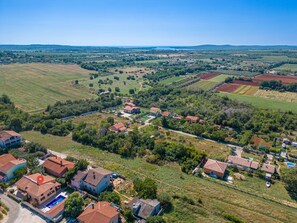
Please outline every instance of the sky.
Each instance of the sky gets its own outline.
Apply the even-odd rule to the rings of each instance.
[[[82,46],[190,46],[206,44],[258,45],[297,45],[297,0],[0,0],[0,44],[58,44]]]

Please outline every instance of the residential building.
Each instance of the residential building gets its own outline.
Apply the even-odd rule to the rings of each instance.
[[[58,177],[63,177],[67,171],[68,171],[73,168],[74,168],[75,164],[75,163],[65,160],[57,156],[53,156],[55,157],[49,157],[42,165],[44,168],[45,172],[46,172],[51,175]]]
[[[159,108],[154,107],[150,108],[150,114],[154,116],[158,116],[161,115],[161,109]]]
[[[190,123],[197,123],[199,119],[198,117],[194,116],[188,116],[190,115],[186,116],[186,120]]]
[[[158,215],[160,211],[161,208],[160,203],[157,199],[141,199],[135,198],[130,202],[128,206],[133,210],[134,215],[138,218],[146,220],[148,217]]]
[[[5,148],[18,145],[22,142],[22,138],[21,135],[13,131],[0,131],[0,147],[4,147]]]
[[[203,168],[205,173],[210,175],[211,176],[218,178],[223,178],[225,174],[226,169],[228,164],[226,163],[211,159],[208,159]]]
[[[172,113],[168,111],[164,111],[162,114],[163,117],[172,117]]]
[[[261,170],[265,172],[265,179],[270,180],[272,176],[276,171],[276,169],[274,165],[267,164],[263,164]]]
[[[76,189],[79,189],[88,191],[93,194],[98,194],[103,191],[109,186],[110,186],[112,176],[112,172],[108,170],[99,167],[97,168],[90,169],[86,172],[78,171],[78,172],[73,178],[71,181],[71,185]]]
[[[56,181],[54,177],[42,175],[40,172],[35,174],[23,176],[20,180],[16,182],[16,184],[18,191],[18,196],[22,197],[27,196],[28,200],[35,201],[37,205],[40,205],[46,202],[57,194],[58,190],[61,188],[61,184],[57,182]],[[42,183],[38,183],[37,179],[40,177],[41,175],[43,179]]]
[[[110,127],[110,130],[116,132],[126,132],[127,130],[127,129],[123,123],[116,123],[118,124],[114,124],[114,125]]]
[[[124,111],[126,113],[132,114],[136,114],[140,112],[140,108],[135,105],[135,104],[130,102],[126,102],[125,104]]]
[[[113,205],[112,204],[105,201],[101,201],[96,204],[90,204],[77,218],[77,220],[81,223],[117,223],[121,222],[120,219],[120,210],[117,206]]]
[[[178,114],[174,114],[172,117],[172,118],[180,120],[183,119],[183,116],[177,115]]]
[[[231,156],[231,155],[227,157],[228,162],[228,166],[234,165],[238,167],[239,169],[246,170],[257,170],[259,168],[259,164],[258,162],[243,158],[236,156]]]
[[[4,181],[5,182],[10,180],[15,177],[14,175],[16,171],[22,168],[26,168],[26,160],[24,159],[17,159],[10,154],[4,154],[0,156],[0,181]]]
[[[58,221],[62,220],[65,206],[65,203],[66,199],[65,199],[58,204],[46,212],[45,213],[45,214],[49,220],[50,219],[53,222],[60,222]]]

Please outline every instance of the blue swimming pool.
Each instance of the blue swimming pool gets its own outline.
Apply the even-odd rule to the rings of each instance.
[[[52,208],[64,200],[66,197],[65,197],[61,195],[60,195],[57,197],[48,204],[47,203],[46,207],[51,209]]]
[[[288,168],[296,167],[295,166],[295,164],[290,162],[288,162],[286,163]]]

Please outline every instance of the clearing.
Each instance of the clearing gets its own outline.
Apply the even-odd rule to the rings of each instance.
[[[16,105],[18,107],[28,112],[36,112],[45,109],[47,105],[52,104],[58,101],[64,101],[70,99],[72,100],[77,99],[83,99],[92,97],[87,88],[82,86],[74,87],[72,82],[77,79],[85,78],[89,76],[89,71],[81,68],[77,65],[52,64],[40,63],[31,63],[29,64],[20,64],[0,65],[0,94],[7,94]]]
[[[293,103],[297,103],[297,93],[291,92],[282,92],[266,90],[259,90],[253,95],[255,96],[265,98],[282,101],[285,101]],[[297,104],[296,105],[297,107]]]
[[[276,70],[284,70],[293,72],[297,72],[297,64],[284,64],[276,68],[274,69]]]
[[[102,166],[113,171],[124,175],[128,178],[132,179],[136,177],[150,177],[156,180],[159,186],[159,191],[164,191],[172,195],[176,195],[180,197],[186,196],[196,201],[200,198],[203,201],[201,205],[191,204],[178,197],[172,201],[174,208],[166,211],[163,216],[169,222],[191,223],[202,222],[226,222],[223,216],[226,212],[237,216],[245,222],[294,222],[297,217],[297,212],[295,208],[292,208],[236,190],[227,187],[225,183],[221,184],[216,181],[198,178],[194,176],[182,173],[177,166],[173,166],[169,165],[159,166],[147,163],[144,159],[137,158],[133,159],[126,159],[119,156],[93,147],[82,145],[71,140],[71,136],[62,137],[47,135],[43,135],[37,132],[22,132],[24,138],[44,145],[51,149],[68,154],[75,157],[86,158],[91,161],[95,165]]]

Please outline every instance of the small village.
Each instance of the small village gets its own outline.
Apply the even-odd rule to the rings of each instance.
[[[32,171],[30,161],[23,158],[17,158],[9,153],[0,156],[1,187],[5,195],[48,222],[76,222],[91,223],[95,221],[113,223],[126,222],[126,218],[134,218],[136,223],[145,222],[149,217],[160,215],[167,207],[169,201],[161,201],[154,195],[144,194],[135,188],[134,182],[119,174],[98,166],[91,165],[87,160],[75,158],[48,151],[45,155],[39,157],[36,166],[40,172]],[[237,145],[227,144],[230,148],[230,154],[223,160],[217,160],[206,157],[196,168],[192,170],[192,174],[198,177],[214,180],[227,185],[232,185],[235,179],[244,181],[247,176],[256,176],[262,178],[267,188],[273,187],[274,182],[280,180],[281,168],[295,168],[296,159],[288,157],[287,149],[297,147],[297,143],[285,138],[279,139],[282,147],[280,151],[270,150],[271,145],[260,138],[253,136],[251,140],[253,146],[244,148]],[[153,107],[145,114],[146,120],[137,125],[137,129],[152,125],[156,119],[183,119],[190,124],[194,123],[205,124],[206,120],[201,117],[189,116],[184,117],[167,111],[163,111],[159,108]],[[117,133],[129,134],[129,125],[135,122],[134,117],[139,115],[141,108],[130,102],[126,102],[123,108],[118,111],[113,110],[112,112],[127,119],[128,123],[118,122],[111,126],[108,130]],[[13,147],[23,151],[30,142],[22,138],[21,134],[8,130],[2,130],[0,134],[0,147],[5,148]],[[83,203],[83,210],[77,218],[65,217],[64,213],[67,208],[67,200],[74,199],[79,197]],[[159,130],[175,131],[158,125]],[[197,138],[197,136],[177,131],[178,133]],[[222,126],[215,126],[215,128],[225,128]]]

